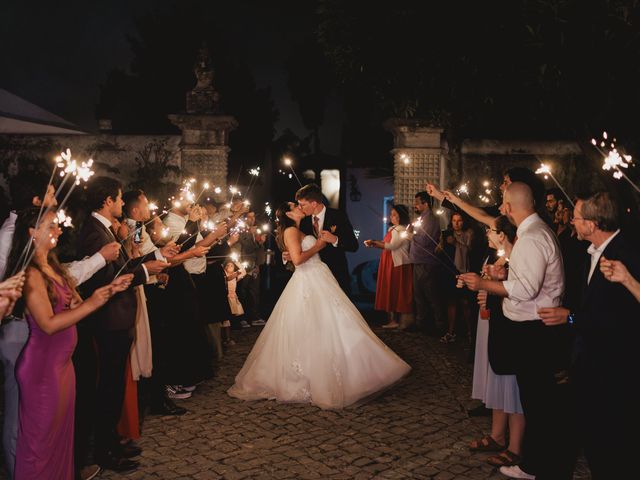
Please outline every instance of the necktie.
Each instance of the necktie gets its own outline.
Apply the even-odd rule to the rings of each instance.
[[[319,236],[319,219],[317,216],[313,216],[313,226],[316,238],[317,237]]]

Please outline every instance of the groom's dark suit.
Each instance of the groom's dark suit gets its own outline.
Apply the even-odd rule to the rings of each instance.
[[[637,426],[640,422],[638,412],[640,384],[637,370],[638,360],[638,340],[640,336],[640,304],[622,284],[607,281],[597,265],[590,280],[587,284],[590,261],[590,255],[584,268],[582,303],[576,314],[575,326],[577,331],[571,375],[571,382],[576,390],[575,405],[579,413],[578,424],[582,429],[580,438],[584,441],[585,455],[589,463],[593,478],[622,478],[626,475],[616,475],[629,468],[628,462],[611,462],[611,458],[633,458],[637,441]],[[621,261],[636,279],[640,279],[640,253],[625,238],[623,233],[619,233],[606,247],[602,256],[608,259]]]
[[[326,230],[338,237],[338,243],[336,247],[332,245],[328,245],[320,251],[320,255],[321,259],[330,269],[343,290],[347,295],[350,291],[350,276],[347,262],[345,252],[353,252],[357,251],[359,245],[354,233],[353,228],[346,214],[338,210],[330,208],[326,208],[322,230]],[[312,216],[307,216],[301,221],[300,228],[302,232],[308,235],[315,235],[312,220]]]

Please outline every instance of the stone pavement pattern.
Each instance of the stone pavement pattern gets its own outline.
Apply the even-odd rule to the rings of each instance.
[[[190,411],[183,417],[146,417],[139,445],[145,450],[140,458],[141,469],[126,476],[104,471],[99,479],[357,479],[432,479],[436,480],[505,478],[484,462],[486,454],[471,454],[467,448],[469,441],[488,431],[489,417],[469,418],[464,411],[469,401],[472,367],[465,360],[466,354],[460,344],[444,345],[421,334],[373,329],[383,340],[413,367],[411,375],[397,386],[366,404],[341,411],[323,411],[311,405],[281,404],[272,401],[244,402],[228,397],[226,393],[260,331],[256,327],[235,334],[237,344],[227,351],[216,377],[200,386],[192,398],[179,403]],[[588,479],[583,465],[575,479]]]

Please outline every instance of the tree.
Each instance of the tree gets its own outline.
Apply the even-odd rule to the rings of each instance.
[[[193,70],[196,55],[203,42],[208,45],[215,73],[214,86],[220,92],[223,113],[236,116],[240,127],[230,135],[230,163],[237,165],[262,159],[274,135],[274,125],[278,117],[269,88],[257,88],[249,68],[232,55],[231,40],[221,34],[220,23],[224,21],[224,7],[205,1],[192,2],[175,2],[165,11],[158,9],[154,14],[141,17],[135,20],[137,34],[128,38],[133,54],[130,71],[115,70],[110,73],[101,88],[100,102],[95,109],[99,117],[111,118],[115,133],[176,133],[176,129],[167,119],[167,114],[183,112],[185,108],[185,94],[195,86],[196,81]]]

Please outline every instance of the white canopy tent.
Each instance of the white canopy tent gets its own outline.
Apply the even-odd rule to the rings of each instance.
[[[23,134],[27,135],[50,134],[75,134],[82,135],[87,133],[80,130],[77,126],[66,120],[3,89],[0,89],[0,134]]]

